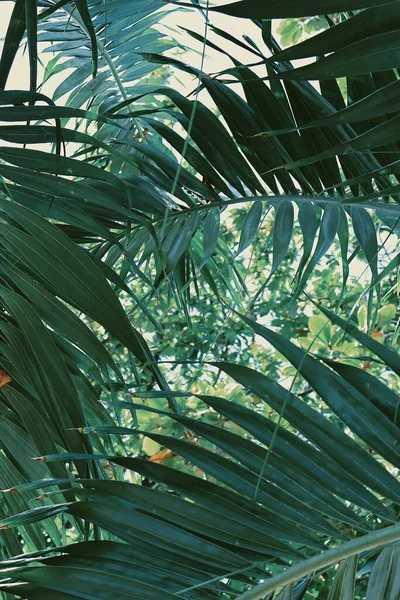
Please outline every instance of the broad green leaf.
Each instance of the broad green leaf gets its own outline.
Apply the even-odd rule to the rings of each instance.
[[[211,209],[207,214],[204,221],[203,230],[203,262],[205,263],[214,253],[216,249],[217,245],[220,226],[220,214],[218,209]]]
[[[308,327],[310,331],[311,335],[317,339],[323,340],[324,342],[329,344],[330,338],[331,329],[329,320],[321,315],[314,315],[308,319]]]
[[[334,13],[365,8],[369,6],[377,6],[387,3],[387,0],[321,0],[316,7],[314,0],[304,0],[300,3],[295,0],[289,0],[283,4],[276,0],[271,1],[266,5],[263,0],[241,0],[216,8],[211,8],[215,11],[234,16],[246,18],[261,19],[283,18],[290,17],[303,17],[318,14]]]
[[[262,203],[255,201],[252,205],[245,219],[242,227],[240,239],[237,254],[239,254],[245,250],[254,240],[254,239],[257,234],[261,219],[263,210]]]
[[[75,0],[75,5],[84,26],[90,38],[91,43],[92,57],[92,75],[94,79],[97,75],[98,59],[98,44],[96,34],[89,10],[87,0]]]
[[[167,232],[161,244],[160,251],[165,263],[165,267],[168,272],[175,268],[189,246],[194,235],[196,234],[200,218],[199,214],[192,214],[187,216],[186,220],[181,219],[175,221]]]
[[[371,270],[373,282],[375,281],[378,275],[378,247],[376,231],[372,220],[369,214],[365,209],[354,206],[351,209],[351,213],[353,228],[359,244],[366,257]]]
[[[14,61],[25,31],[25,0],[16,0],[11,17],[4,42],[0,62],[0,89],[4,89],[12,66]]]
[[[291,201],[284,201],[279,204],[276,210],[273,229],[273,259],[271,271],[271,276],[280,265],[285,256],[289,246],[293,230],[294,214],[294,209]]]
[[[367,591],[366,600],[374,600],[379,597],[382,600],[396,600],[400,594],[400,544],[395,544],[383,549],[375,563],[369,581]]]
[[[303,237],[303,253],[298,270],[298,279],[300,280],[305,266],[311,254],[315,240],[318,226],[315,207],[311,202],[302,202],[300,205],[298,217]]]
[[[346,211],[340,206],[340,214],[338,232],[340,247],[342,267],[342,297],[344,296],[346,288],[346,284],[350,273],[348,256],[349,240],[349,226]]]
[[[161,448],[160,444],[154,441],[150,438],[146,437],[143,442],[143,443],[142,447],[147,456],[151,456],[157,453]]]
[[[338,231],[340,215],[339,207],[333,204],[328,206],[324,211],[322,219],[320,224],[318,241],[314,253],[311,258],[304,271],[301,279],[299,283],[299,288],[303,289],[311,273],[315,267],[330,248]]]
[[[348,559],[347,559],[340,564],[337,570],[332,584],[329,591],[328,600],[336,600],[340,598],[340,600],[354,600],[355,582],[358,556],[354,556]]]
[[[104,569],[107,565],[112,585],[112,573],[118,573],[146,583],[153,583],[157,586],[161,581],[167,590],[173,592],[180,591],[184,585],[188,587],[203,582],[205,587],[201,586],[199,596],[194,596],[200,600],[206,589],[220,591],[227,586],[222,585],[217,581],[207,582],[220,572],[217,566],[214,570],[211,564],[209,569],[200,570],[198,564],[188,556],[181,556],[171,551],[165,553],[149,540],[145,545],[138,543],[132,546],[124,543],[107,541],[95,541],[72,544],[59,549],[68,556],[58,557],[57,563],[66,565],[73,564],[76,560],[78,565],[89,558],[95,567],[97,562]],[[50,565],[52,561],[50,557],[49,561]]]
[[[290,584],[287,586],[285,586],[284,590],[278,595],[276,600],[293,600],[293,594],[294,584]]]
[[[388,304],[379,309],[378,314],[378,320],[377,324],[378,328],[386,327],[390,322],[396,318],[396,306],[393,304]]]
[[[38,59],[37,40],[37,0],[25,0],[25,9],[26,29],[29,60],[30,83],[29,90],[35,92],[37,88],[37,63]]]

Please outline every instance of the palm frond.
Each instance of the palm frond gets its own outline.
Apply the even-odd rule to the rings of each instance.
[[[346,558],[353,561],[349,575],[345,566],[340,567],[332,586],[346,585],[342,578],[354,581],[354,557],[398,539],[400,535],[395,508],[400,498],[400,486],[391,469],[399,469],[397,430],[388,412],[393,394],[383,382],[368,374],[369,387],[357,385],[356,369],[351,367],[349,379],[345,365],[331,362],[325,366],[283,337],[246,318],[246,323],[285,354],[336,416],[337,422],[266,376],[252,369],[228,362],[214,363],[277,412],[289,426],[221,397],[199,395],[200,400],[240,428],[240,434],[189,417],[157,410],[160,419],[172,419],[192,434],[188,440],[140,429],[141,411],[156,410],[140,404],[126,406],[137,411],[138,427],[133,429],[112,424],[87,425],[79,428],[83,438],[105,440],[97,447],[106,449],[108,436],[147,436],[207,473],[207,481],[180,470],[135,457],[96,452],[87,454],[66,444],[67,452],[47,454],[41,468],[62,476],[64,466],[72,462],[81,468],[94,460],[99,469],[106,460],[152,481],[153,489],[122,481],[86,479],[80,475],[70,480],[40,479],[33,483],[14,486],[15,494],[5,493],[5,498],[31,498],[35,488],[45,491],[44,498],[66,497],[67,501],[40,505],[2,520],[5,530],[28,527],[55,514],[84,519],[127,544],[104,540],[54,548],[4,564],[9,580],[3,580],[2,588],[32,599],[41,591],[52,589],[78,598],[80,585],[95,598],[108,597],[110,585],[117,586],[123,598],[129,584],[137,596],[156,598],[161,580],[153,580],[156,589],[147,588],[151,580],[151,564],[156,560],[166,567],[165,558],[174,565],[162,577],[166,592],[189,598],[197,596],[194,590],[215,598],[220,593],[229,597],[233,590],[230,585],[215,583],[227,577],[254,586],[257,579],[269,577],[260,565],[275,565],[273,572],[307,557],[301,577]],[[294,566],[261,585],[262,595],[253,589],[242,598],[259,598],[286,582],[295,581],[292,573],[300,573]],[[383,563],[390,569],[393,546],[383,551],[371,575],[370,587],[375,590],[378,565]],[[134,557],[135,570],[126,572],[121,583],[111,577],[120,562]],[[345,424],[367,447],[342,431],[341,423]],[[187,589],[176,578],[186,566]],[[381,390],[380,403],[372,400],[373,389]],[[357,533],[355,540],[348,539],[349,526]],[[15,395],[13,383],[4,393]],[[79,586],[75,575],[84,568]],[[147,562],[151,546],[154,560]],[[100,568],[107,558],[103,577]],[[141,554],[144,542],[148,550]]]

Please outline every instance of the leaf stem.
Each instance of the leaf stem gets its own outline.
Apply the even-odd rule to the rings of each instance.
[[[325,205],[333,204],[337,204],[341,206],[350,206],[354,204],[354,200],[344,197],[336,197],[302,196],[295,194],[287,194],[285,195],[274,195],[250,196],[212,202],[205,204],[200,204],[174,212],[169,214],[168,218],[175,219],[180,218],[184,218],[189,214],[208,211],[217,208],[223,209],[229,206],[240,204],[251,203],[259,201],[271,203],[273,205],[283,200],[288,200],[300,203],[310,201]],[[391,204],[382,202],[372,203],[357,201],[357,206],[373,210],[381,209],[390,214],[398,216],[400,212],[400,206],[397,204]],[[153,221],[153,224],[165,221],[163,217]]]
[[[328,567],[342,560],[363,552],[375,549],[379,546],[388,544],[400,540],[400,524],[381,529],[345,543],[339,547],[325,551],[319,554],[301,562],[289,568],[285,571],[275,576],[247,591],[240,595],[236,600],[260,600],[267,594],[274,591],[278,588],[294,582],[314,572]]]

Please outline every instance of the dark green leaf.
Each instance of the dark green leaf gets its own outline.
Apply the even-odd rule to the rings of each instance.
[[[274,273],[281,263],[285,256],[289,246],[293,230],[294,214],[294,209],[291,201],[284,201],[279,204],[276,210],[273,229],[273,262],[272,264],[271,275]]]
[[[389,0],[320,0],[317,6],[313,0],[304,0],[300,2],[296,0],[288,0],[283,4],[277,0],[271,0],[267,6],[263,0],[241,0],[212,10],[234,16],[257,19],[265,19],[312,16],[318,14],[334,13],[365,8],[369,6],[376,6],[386,4]],[[394,2],[397,0],[390,0]]]
[[[12,66],[14,61],[25,31],[25,0],[16,0],[11,17],[4,42],[0,62],[0,89],[4,89]]]
[[[253,241],[258,231],[263,211],[262,202],[258,202],[254,202],[245,218],[241,232],[241,234],[237,254],[239,254],[245,250]]]
[[[368,600],[374,600],[379,597],[382,600],[396,600],[400,594],[400,544],[395,544],[384,549],[381,553],[376,561],[369,580],[366,598]]]
[[[347,559],[340,564],[336,572],[335,577],[329,592],[328,600],[335,600],[340,598],[342,600],[354,600],[355,583],[357,564],[357,556],[354,556]]]

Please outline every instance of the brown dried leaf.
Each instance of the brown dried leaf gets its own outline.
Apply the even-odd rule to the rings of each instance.
[[[11,377],[4,369],[0,369],[0,389],[4,388],[7,385],[12,382],[12,378]]]
[[[173,454],[171,450],[169,449],[165,449],[163,450],[158,452],[154,454],[149,458],[150,462],[161,463],[167,458],[168,458]]]

